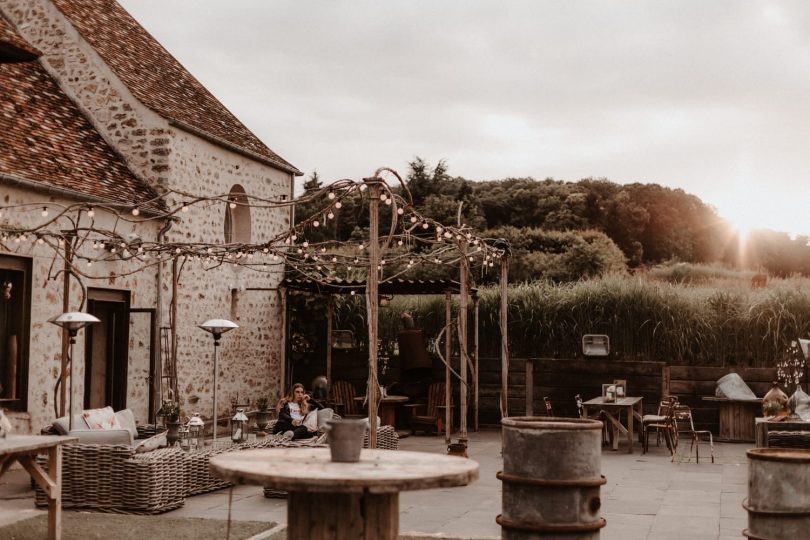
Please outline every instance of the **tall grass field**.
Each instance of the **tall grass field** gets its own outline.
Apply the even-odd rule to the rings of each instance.
[[[682,365],[771,367],[781,358],[792,340],[810,337],[810,278],[769,279],[765,288],[751,288],[751,272],[737,272],[707,267],[673,265],[633,276],[615,275],[597,279],[561,284],[538,282],[510,286],[509,291],[508,331],[511,356],[574,358],[581,356],[582,334],[608,334],[612,358],[619,360],[653,360]],[[407,310],[428,339],[434,337],[445,324],[444,297],[396,297],[389,307],[381,309],[380,336],[395,337],[401,325],[400,315]],[[481,356],[500,355],[499,305],[500,295],[498,288],[483,288],[478,290],[480,317],[479,325]],[[338,309],[338,317],[363,334],[364,309],[359,297]],[[469,326],[473,322],[471,304]]]

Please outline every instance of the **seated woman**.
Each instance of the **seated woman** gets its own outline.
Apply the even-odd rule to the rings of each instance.
[[[325,408],[318,402],[305,393],[304,386],[300,383],[295,383],[292,387],[290,394],[282,399],[278,405],[278,419],[273,428],[273,434],[291,432],[293,440],[312,438],[317,432],[317,430],[310,430],[304,423],[307,414],[311,411]]]

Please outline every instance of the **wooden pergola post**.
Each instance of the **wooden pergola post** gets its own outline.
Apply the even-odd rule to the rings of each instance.
[[[445,426],[445,441],[448,445],[451,439],[450,432],[452,417],[452,411],[451,402],[452,394],[451,371],[450,367],[452,351],[452,293],[448,290],[445,295],[446,305],[445,313],[446,317],[446,323],[445,356],[446,360],[445,365]]]
[[[287,306],[288,300],[286,287],[280,286],[278,289],[281,317],[282,330],[280,348],[280,371],[278,395],[276,397],[278,402],[285,394],[287,383],[287,352],[288,330],[288,321]]]
[[[499,324],[501,332],[501,361],[502,367],[501,374],[502,378],[501,385],[501,412],[503,417],[508,417],[508,381],[509,359],[508,340],[507,321],[508,299],[508,270],[509,264],[508,255],[504,254],[501,258],[500,277],[500,303]]]
[[[332,381],[332,349],[333,341],[332,337],[333,329],[333,295],[329,294],[327,298],[326,313],[326,378],[329,385]]]
[[[65,415],[66,401],[66,382],[68,365],[69,347],[69,339],[68,332],[62,329],[61,366],[61,378],[59,392],[59,407],[57,416],[61,416]],[[66,313],[70,311],[70,304],[69,300],[70,292],[70,278],[72,270],[72,260],[73,256],[72,245],[72,238],[68,238],[65,242],[65,253],[64,262],[62,312]]]
[[[479,431],[479,298],[476,292],[473,295],[474,317],[474,401],[474,431]]]
[[[367,395],[369,427],[369,448],[373,449],[377,447],[377,414],[378,406],[377,393],[379,385],[377,376],[378,346],[378,323],[379,311],[378,296],[380,255],[379,232],[379,209],[381,189],[381,180],[377,177],[364,179],[369,190],[369,212],[370,216],[369,229],[369,251],[368,274],[366,286],[366,300],[368,316],[368,345],[369,349],[368,368]]]
[[[459,301],[458,324],[459,353],[460,397],[460,411],[459,442],[466,445],[467,439],[467,417],[468,407],[467,403],[468,391],[468,363],[469,359],[467,346],[468,342],[467,330],[468,316],[468,298],[469,294],[468,287],[468,268],[466,256],[466,244],[462,239],[460,248],[461,258],[459,280]]]

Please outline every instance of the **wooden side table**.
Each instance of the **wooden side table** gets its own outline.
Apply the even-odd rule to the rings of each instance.
[[[276,448],[250,450],[211,457],[210,464],[212,473],[234,484],[254,484],[289,491],[287,540],[364,539],[397,540],[399,531],[399,491],[467,485],[478,477],[478,464],[470,459],[431,453],[363,449],[358,463],[332,463],[329,448]]]
[[[703,396],[702,401],[717,403],[719,410],[719,432],[717,440],[721,442],[755,442],[755,418],[761,413],[762,399],[758,398],[751,400],[738,400],[708,396]]]
[[[78,437],[60,436],[52,436],[12,435],[0,440],[0,478],[15,461],[19,462],[37,484],[42,488],[48,499],[48,540],[61,540],[61,481],[62,477],[61,454],[61,444],[78,441]],[[35,456],[40,453],[47,453],[49,457],[49,463],[48,472],[44,471],[36,461]]]

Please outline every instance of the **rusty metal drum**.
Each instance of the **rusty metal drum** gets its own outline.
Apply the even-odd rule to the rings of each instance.
[[[749,468],[748,496],[743,505],[748,512],[748,527],[744,532],[746,537],[757,540],[772,540],[788,538],[806,538],[810,531],[810,456],[810,450],[781,448],[758,448],[747,451]]]
[[[502,529],[502,539],[511,540],[557,539],[562,540],[591,540],[600,538],[600,529],[607,523],[598,515],[601,507],[600,490],[607,480],[601,474],[601,438],[602,422],[588,419],[551,417],[512,417],[502,419],[503,471],[497,475],[502,482],[502,514],[496,518]]]

